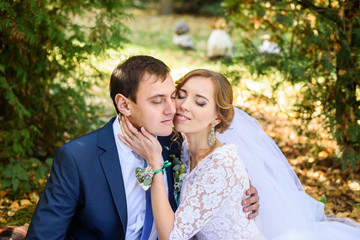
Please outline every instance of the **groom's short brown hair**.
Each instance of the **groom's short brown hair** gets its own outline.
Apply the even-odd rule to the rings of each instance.
[[[110,80],[110,95],[113,101],[117,113],[119,113],[116,105],[115,98],[116,94],[121,94],[128,98],[136,103],[136,94],[139,87],[139,83],[143,78],[145,74],[154,75],[158,77],[161,81],[165,80],[170,71],[169,67],[165,63],[160,60],[150,56],[140,55],[130,57],[126,60],[118,65],[112,73]]]

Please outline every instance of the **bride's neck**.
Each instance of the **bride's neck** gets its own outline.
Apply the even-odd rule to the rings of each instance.
[[[185,134],[186,138],[186,142],[189,150],[190,156],[191,166],[191,170],[195,167],[209,154],[217,147],[219,146],[219,141],[216,140],[215,145],[212,149],[208,144],[208,138],[207,134]]]

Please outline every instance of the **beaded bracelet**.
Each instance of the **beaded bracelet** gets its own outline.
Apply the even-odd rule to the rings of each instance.
[[[149,189],[151,185],[153,178],[156,174],[160,172],[164,172],[165,168],[169,167],[172,163],[166,160],[167,161],[164,161],[162,168],[159,169],[155,171],[154,172],[150,166],[149,166],[145,168],[136,167],[135,172],[138,184],[142,187],[145,191]]]

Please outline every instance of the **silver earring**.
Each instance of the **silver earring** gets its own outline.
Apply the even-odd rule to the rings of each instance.
[[[214,146],[215,140],[215,124],[212,124],[211,131],[210,129],[210,134],[208,140],[208,144],[210,147],[210,148]]]

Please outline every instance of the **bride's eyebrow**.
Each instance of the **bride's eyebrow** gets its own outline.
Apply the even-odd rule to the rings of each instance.
[[[199,94],[197,94],[194,96],[201,98],[202,98],[209,102],[209,101],[206,97]]]

